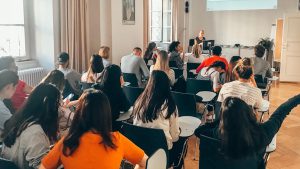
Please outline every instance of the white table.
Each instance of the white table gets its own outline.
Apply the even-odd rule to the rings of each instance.
[[[273,78],[268,78],[269,81],[275,81],[279,80],[279,77],[275,76],[271,77]]]
[[[216,93],[209,91],[201,91],[199,92],[195,95],[202,97],[202,102],[208,102],[213,100],[216,95]]]
[[[262,106],[259,110],[258,108],[258,112],[267,112],[268,111],[270,106],[270,102],[266,100],[264,100],[263,99]]]
[[[119,118],[115,121],[124,121],[130,119],[132,117],[133,107],[132,107],[126,112],[121,112]]]
[[[196,74],[196,69],[191,69],[193,70],[188,71],[196,75],[197,73]]]
[[[201,120],[195,117],[191,116],[183,116],[179,117],[179,124],[181,131],[180,136],[183,137],[188,137],[193,135],[195,130],[198,128],[201,123]]]
[[[128,82],[125,82],[124,81],[123,86],[128,86],[132,83]]]

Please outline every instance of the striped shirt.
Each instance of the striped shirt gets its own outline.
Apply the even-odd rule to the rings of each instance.
[[[227,97],[237,97],[241,99],[247,103],[248,105],[253,106],[256,108],[261,108],[263,99],[262,96],[260,89],[257,88],[252,86],[248,83],[246,83],[238,81],[234,81],[232,82],[231,82],[224,84],[220,91],[218,99],[219,102],[223,102]]]

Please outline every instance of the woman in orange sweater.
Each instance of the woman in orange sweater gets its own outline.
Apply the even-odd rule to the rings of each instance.
[[[66,137],[61,139],[48,154],[44,158],[40,167],[40,169],[56,169],[58,166],[63,165],[65,169],[78,169],[87,168],[91,169],[95,168],[115,169],[119,169],[122,160],[125,159],[136,165],[135,169],[141,169],[145,167],[147,156],[143,151],[119,132],[112,132],[112,126],[110,105],[107,98],[103,92],[96,90],[88,90],[80,97],[79,102],[70,130]]]

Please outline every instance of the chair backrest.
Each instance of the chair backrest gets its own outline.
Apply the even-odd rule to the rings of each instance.
[[[190,70],[197,69],[198,67],[201,63],[187,63],[187,69],[188,73]]]
[[[11,161],[1,158],[0,159],[0,168],[3,169],[18,169],[18,167]]]
[[[124,122],[122,122],[122,126],[121,127],[120,132],[130,140],[142,149],[144,150],[144,151],[147,155],[151,155],[155,153],[158,149],[162,149],[166,152],[167,158],[168,160],[168,147],[165,135],[163,130],[162,129],[158,129],[148,128],[137,126]]]
[[[177,64],[176,61],[169,61],[169,67],[173,68],[177,68]]]
[[[62,93],[63,98],[65,98],[69,96],[70,94],[74,94],[75,95],[71,98],[69,99],[72,100],[78,99],[78,95],[75,94],[74,90],[71,86],[68,80],[66,78],[65,83],[64,89]]]
[[[92,83],[82,82],[80,83],[81,85],[81,89],[82,91],[88,89],[92,88],[92,86],[96,83]]]
[[[240,168],[247,169],[258,169],[260,165],[257,159],[258,157],[255,155],[245,158],[239,159],[234,159],[226,158],[223,153],[222,155],[221,148],[221,144],[219,140],[209,137],[202,135],[200,135],[200,150],[199,152],[201,155],[199,162],[199,168],[210,169],[221,169],[219,168],[226,169],[242,169]]]
[[[212,91],[212,82],[209,80],[203,80],[188,78],[187,81],[187,93],[196,94],[200,91]]]
[[[254,77],[257,84],[257,87],[260,88],[265,89],[267,86],[267,80],[265,77],[264,79],[262,75],[255,75]]]
[[[171,91],[173,92],[171,93],[177,107],[179,114],[179,116],[196,116],[196,102],[195,95],[186,93],[175,92]]]
[[[172,67],[172,68],[174,71],[175,75],[175,79],[177,79],[181,76],[183,76],[183,69],[180,69]]]
[[[135,74],[133,73],[123,73],[123,75],[124,81],[129,82],[130,82],[130,85],[128,86],[137,87],[138,87],[138,80]]]
[[[215,118],[217,121],[220,117],[220,114],[222,102],[216,101],[215,104],[214,108]]]
[[[144,89],[143,88],[135,87],[127,86],[123,86],[123,90],[128,100],[131,105],[132,107],[139,96],[140,96]]]
[[[147,159],[146,165],[146,169],[166,169],[167,167],[167,157],[166,153],[163,149],[159,149]]]

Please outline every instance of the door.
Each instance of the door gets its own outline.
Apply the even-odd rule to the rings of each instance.
[[[285,16],[284,23],[283,38],[281,58],[281,64],[280,81],[291,82],[300,82],[300,70],[299,72],[300,63],[300,14],[288,14]]]

